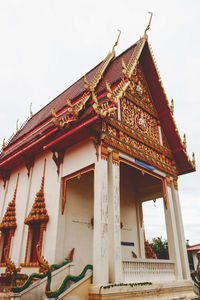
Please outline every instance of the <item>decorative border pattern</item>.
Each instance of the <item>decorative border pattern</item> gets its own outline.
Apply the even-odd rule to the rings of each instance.
[[[173,159],[173,156],[171,151],[165,147],[157,143],[151,139],[140,133],[134,129],[125,124],[118,120],[113,118],[106,118],[106,123],[110,124],[111,125],[117,129],[122,131],[132,137],[156,150],[157,151],[158,151],[164,155],[166,155],[168,158]],[[106,127],[104,124],[104,131]]]
[[[105,143],[114,147],[139,159],[141,159],[141,160],[151,164],[168,173],[174,176],[177,176],[177,170],[173,167],[164,162],[163,162],[147,153],[134,147],[130,145],[130,143],[125,142],[118,138],[106,132],[103,133],[105,134],[104,141]],[[163,155],[163,159],[165,158]]]

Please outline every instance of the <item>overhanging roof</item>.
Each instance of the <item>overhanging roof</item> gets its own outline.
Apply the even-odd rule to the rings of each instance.
[[[51,109],[54,108],[57,114],[61,114],[67,111],[68,107],[66,99],[70,99],[72,104],[76,103],[85,92],[84,77],[82,77],[32,117],[27,123],[13,138],[1,154],[0,157],[0,170],[10,169],[23,162],[24,158],[42,152],[44,145],[56,139],[64,134],[70,129],[85,123],[96,115],[92,107],[92,102],[88,101],[85,108],[81,114],[78,121],[63,132],[56,128],[52,121]],[[179,174],[183,174],[191,172],[196,169],[188,157],[175,124],[166,95],[161,83],[159,75],[156,69],[147,39],[145,39],[141,49],[141,53],[139,57],[139,61],[141,65],[156,109],[165,135],[175,159],[178,168]],[[141,40],[140,40],[117,57],[111,60],[103,73],[101,79],[95,89],[95,93],[102,102],[107,98],[106,81],[109,83],[112,90],[125,77],[122,71],[122,58],[127,65],[135,48]],[[86,74],[89,82],[91,82],[101,65],[101,63]]]

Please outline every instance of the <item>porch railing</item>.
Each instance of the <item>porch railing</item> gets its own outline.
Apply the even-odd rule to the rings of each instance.
[[[175,262],[171,260],[149,259],[143,259],[131,258],[129,259],[123,259],[123,270],[124,282],[152,282],[169,281],[174,280],[176,279],[175,272]]]

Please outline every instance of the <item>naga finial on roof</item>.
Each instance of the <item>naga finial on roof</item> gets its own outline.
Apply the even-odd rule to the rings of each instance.
[[[147,36],[147,32],[150,28],[152,17],[153,16],[153,12],[147,12],[151,15],[149,21],[149,22],[145,30],[144,35],[146,38]]]

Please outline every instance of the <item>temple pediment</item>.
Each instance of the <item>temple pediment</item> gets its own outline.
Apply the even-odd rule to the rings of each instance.
[[[184,174],[195,170],[195,166],[186,153],[186,148],[179,135],[167,97],[153,59],[146,34],[139,41],[116,58],[114,49],[117,44],[118,39],[111,51],[102,62],[32,117],[27,123],[12,139],[1,154],[0,159],[0,169],[9,169],[12,164],[23,162],[22,155],[18,155],[23,148],[23,155],[32,156],[46,149],[54,149],[62,147],[60,141],[65,140],[64,146],[71,146],[67,138],[67,132],[81,130],[81,136],[85,138],[92,134],[88,128],[93,127],[96,122],[100,123],[98,131],[105,134],[104,142],[131,155],[163,170],[173,175]],[[73,143],[79,142],[80,136],[76,135]]]

